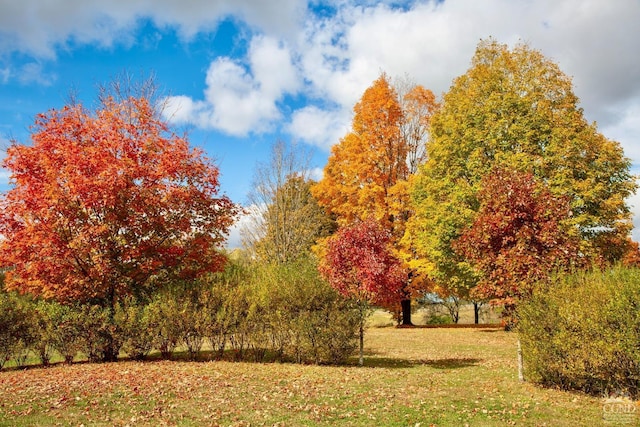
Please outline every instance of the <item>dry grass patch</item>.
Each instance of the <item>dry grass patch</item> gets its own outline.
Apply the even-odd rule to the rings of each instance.
[[[306,366],[273,363],[263,364],[220,362],[125,362],[106,364],[81,364],[0,372],[0,426],[58,425],[113,426],[137,425],[196,426],[209,425],[258,426],[262,425],[299,426],[309,425],[398,426],[501,426],[508,425],[587,426],[600,425],[602,417],[602,400],[582,395],[543,389],[517,381],[515,362],[515,336],[496,329],[371,329],[367,330],[365,367],[347,366]]]

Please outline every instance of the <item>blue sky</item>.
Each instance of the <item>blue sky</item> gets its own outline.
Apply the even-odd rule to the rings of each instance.
[[[222,174],[222,190],[238,203],[245,203],[256,161],[266,161],[274,140],[297,141],[314,149],[313,168],[323,168],[330,149],[348,129],[353,105],[382,70],[393,78],[406,76],[439,94],[446,91],[455,77],[465,72],[479,39],[491,37],[510,45],[524,40],[558,63],[562,70],[574,77],[574,87],[588,120],[597,121],[601,133],[621,143],[637,174],[640,170],[640,1],[636,0],[446,0],[442,1],[256,0],[19,0],[0,0],[0,143],[5,147],[11,137],[28,143],[28,129],[37,113],[63,106],[72,90],[88,106],[95,100],[97,85],[107,83],[124,71],[136,76],[153,76],[168,101],[167,116],[178,130],[189,129],[191,142],[217,160]],[[640,238],[640,196],[630,199],[635,213],[636,239]],[[8,175],[0,170],[0,189],[7,188]],[[231,245],[239,238],[234,231]]]

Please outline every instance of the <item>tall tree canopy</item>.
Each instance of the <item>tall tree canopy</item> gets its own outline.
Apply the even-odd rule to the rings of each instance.
[[[617,142],[609,140],[597,131],[595,124],[587,124],[572,88],[571,80],[551,61],[525,44],[519,44],[513,50],[493,40],[480,41],[468,72],[457,78],[444,98],[442,108],[432,117],[430,138],[427,148],[429,158],[412,182],[411,193],[415,213],[405,236],[405,242],[418,256],[412,265],[441,283],[458,282],[460,286],[474,286],[477,278],[464,259],[453,251],[451,245],[474,220],[479,206],[477,195],[481,179],[495,167],[533,172],[536,178],[544,182],[552,193],[568,197],[572,214],[567,220],[573,233],[580,238],[582,255],[602,259],[611,258],[607,249],[611,242],[622,241],[631,229],[630,213],[624,199],[635,190],[635,184],[629,172],[630,163]]]
[[[385,75],[381,75],[365,92],[354,108],[354,115],[351,131],[337,144],[333,146],[322,180],[312,188],[313,194],[328,211],[335,215],[340,225],[350,224],[356,220],[370,216],[381,222],[385,227],[391,228],[393,219],[392,206],[394,202],[392,194],[394,185],[401,179],[406,179],[408,174],[407,161],[407,146],[400,137],[400,125],[402,118],[402,111],[396,93]]]
[[[404,232],[406,222],[410,215],[408,191],[408,178],[420,162],[424,161],[424,150],[430,117],[437,107],[434,94],[420,86],[407,86],[400,97],[384,73],[365,92],[354,108],[354,116],[351,130],[332,150],[321,181],[311,189],[312,193],[331,215],[335,216],[339,225],[344,226],[371,218],[392,234],[392,245],[397,249],[398,243]],[[407,289],[403,307],[403,321],[410,324],[409,288]],[[411,276],[407,268],[406,281],[408,286]]]
[[[22,145],[15,141],[8,150],[4,165],[11,173],[12,188],[1,199],[0,228],[0,265],[7,270],[6,287],[57,300],[91,301],[109,305],[123,295],[149,292],[171,277],[191,278],[204,272],[221,270],[226,258],[218,250],[225,240],[238,209],[227,197],[219,194],[218,169],[198,150],[190,148],[187,140],[172,133],[146,97],[112,96],[102,94],[100,107],[92,112],[77,104],[38,115],[32,130],[32,145]]]

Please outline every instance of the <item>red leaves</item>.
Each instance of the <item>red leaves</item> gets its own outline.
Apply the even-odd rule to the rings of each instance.
[[[483,179],[478,194],[480,209],[475,221],[454,244],[454,249],[469,260],[482,275],[478,289],[483,296],[493,298],[507,304],[512,304],[520,297],[526,295],[537,281],[544,280],[556,269],[566,268],[578,259],[578,246],[576,238],[562,222],[571,215],[567,198],[552,195],[546,186],[529,174],[497,168]]]
[[[359,300],[377,304],[398,302],[401,298],[401,290],[406,279],[406,273],[400,262],[393,254],[390,248],[391,235],[371,219],[350,226],[341,228],[328,241],[326,254],[320,265],[320,271],[333,287],[342,294]]]
[[[128,292],[137,287],[144,287],[149,279],[161,271],[190,276],[203,270],[214,271],[221,268],[223,260],[215,251],[223,242],[238,208],[226,197],[218,195],[218,169],[197,150],[190,149],[187,140],[170,133],[146,98],[131,98],[118,102],[106,97],[101,108],[93,114],[77,104],[37,116],[33,130],[31,147],[14,143],[8,150],[4,166],[11,171],[14,188],[8,192],[2,201],[3,212],[0,216],[0,232],[5,238],[0,245],[0,265],[14,268],[6,281],[9,288],[60,299],[85,299],[105,296],[116,288]]]

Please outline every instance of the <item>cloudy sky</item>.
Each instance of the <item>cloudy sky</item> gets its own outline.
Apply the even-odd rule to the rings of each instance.
[[[97,86],[124,72],[143,76],[154,75],[161,90],[170,100],[167,113],[177,128],[190,130],[190,140],[218,161],[222,174],[222,189],[235,201],[244,204],[256,162],[267,160],[271,144],[278,139],[301,142],[315,148],[314,167],[323,168],[330,148],[348,130],[353,105],[382,70],[392,77],[407,76],[440,95],[448,89],[453,79],[467,70],[478,40],[490,37],[511,45],[523,40],[559,64],[563,71],[574,78],[574,87],[588,120],[597,122],[602,133],[620,142],[634,165],[634,174],[640,170],[640,0],[497,0],[391,1],[309,0],[0,0],[0,144],[5,147],[10,139],[29,142],[28,129],[37,113],[63,106],[72,91],[89,106],[95,98]],[[629,201],[637,204],[635,239],[640,237],[640,196]],[[8,175],[0,170],[0,188],[7,188]]]

